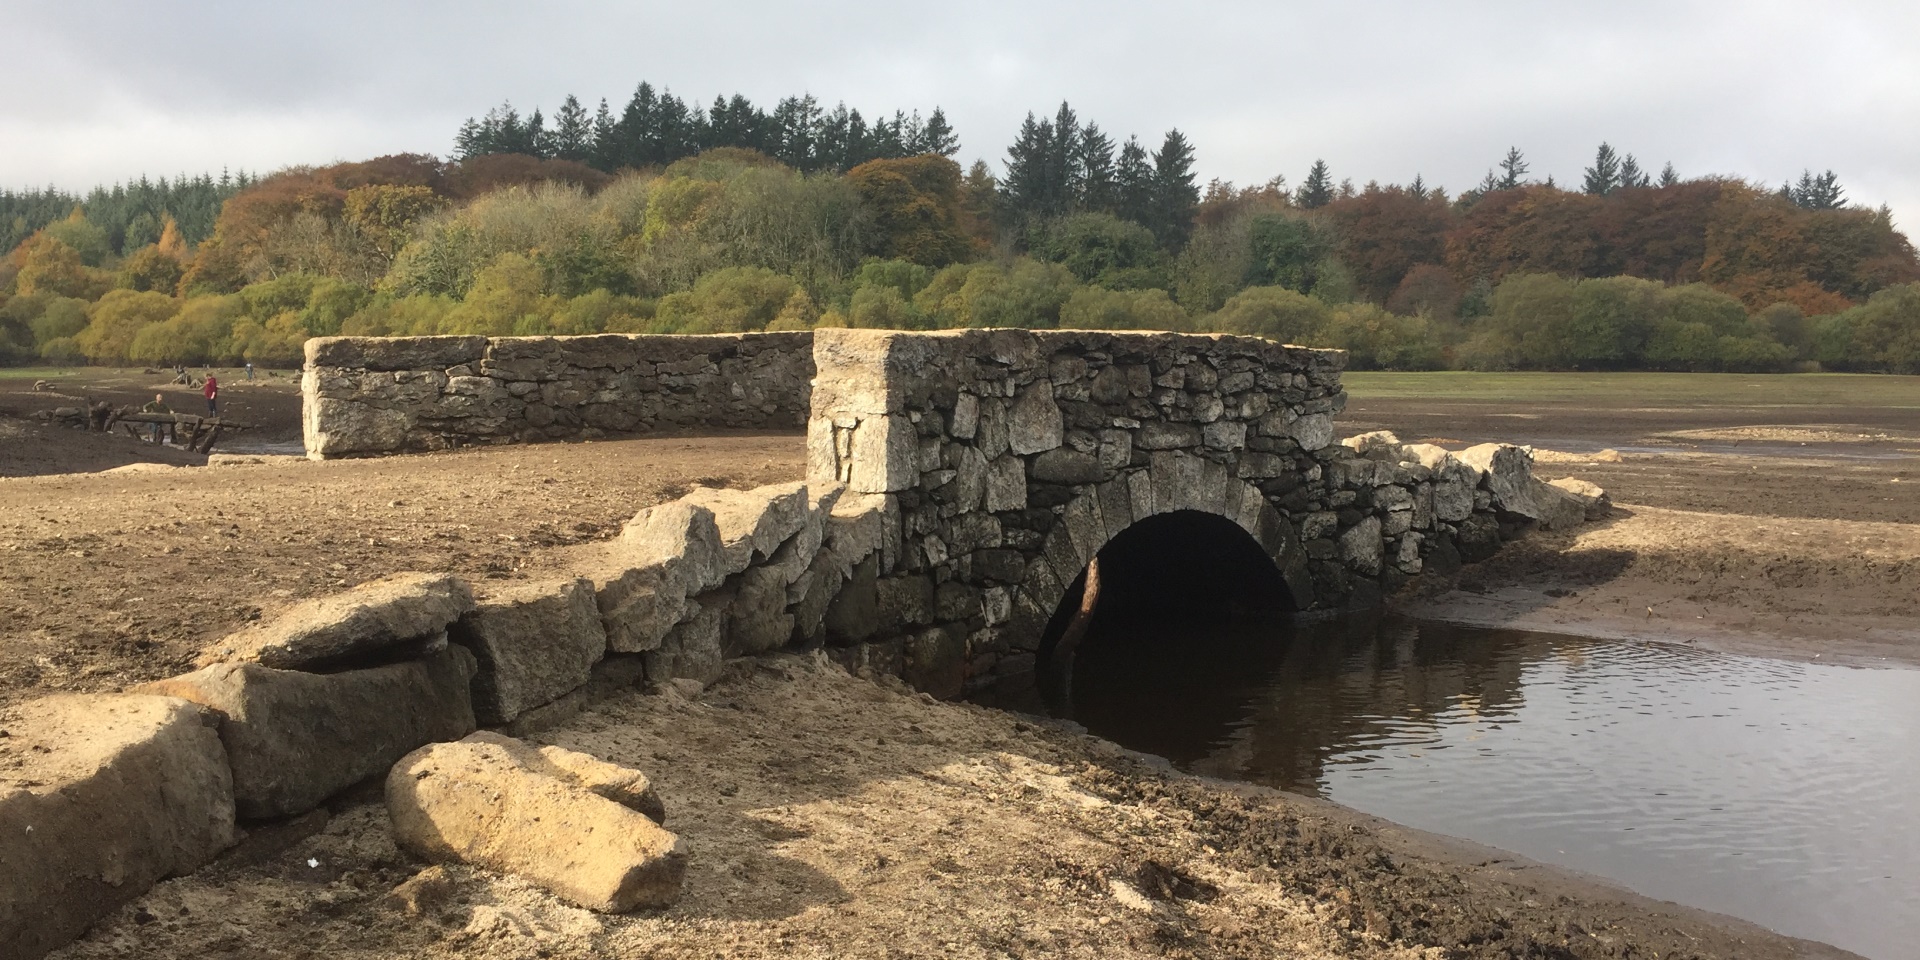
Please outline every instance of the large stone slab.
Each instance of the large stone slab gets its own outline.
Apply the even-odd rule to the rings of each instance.
[[[801,531],[809,516],[808,488],[802,481],[761,487],[750,491],[716,488],[698,488],[681,499],[684,503],[711,511],[720,540],[721,552],[728,574],[743,571],[755,558],[766,559],[783,542]]]
[[[469,587],[456,577],[442,574],[404,573],[375,580],[343,592],[302,602],[264,625],[238,632],[210,646],[201,656],[199,665],[227,662],[251,662],[278,669],[315,670],[351,664],[357,659],[376,657],[394,646],[436,637],[475,606]]]
[[[311,366],[357,368],[374,371],[397,371],[423,369],[442,369],[480,361],[487,350],[487,338],[480,336],[438,336],[434,337],[333,337],[308,339],[305,346],[306,363]]]
[[[450,639],[474,652],[478,667],[472,686],[475,718],[482,726],[508,723],[527,710],[551,702],[588,682],[594,665],[606,654],[607,641],[592,581],[582,577],[513,586],[490,594],[451,628]]]
[[[415,661],[331,674],[276,670],[251,663],[220,664],[141,687],[140,692],[176,696],[214,709],[220,713],[219,734],[231,765],[236,809],[241,818],[286,817],[312,809],[330,796],[389,767],[399,757],[427,742],[459,739],[476,728],[468,687],[477,667],[472,654],[458,645],[447,645]]]
[[[431,744],[394,764],[385,785],[394,838],[403,847],[431,861],[458,860],[523,877],[576,904],[596,911],[615,912],[669,905],[679,897],[689,854],[687,844],[643,813],[592,789],[584,780],[605,780],[604,763],[579,764],[500,738],[479,737],[456,743]]]
[[[0,953],[1,958],[32,960],[77,937],[94,921],[143,893],[156,881],[200,868],[235,840],[232,785],[224,752],[208,712],[183,700],[160,696],[66,695],[31,701],[0,712]]]

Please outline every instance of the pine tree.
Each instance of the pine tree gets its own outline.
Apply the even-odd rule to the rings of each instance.
[[[1632,154],[1628,154],[1621,162],[1619,176],[1619,188],[1644,188],[1651,185],[1651,178],[1641,170],[1636,159]]]
[[[960,143],[953,129],[941,109],[937,105],[927,120],[922,132],[921,152],[950,157],[958,151]]]
[[[574,95],[568,93],[556,115],[556,124],[551,137],[552,155],[560,159],[581,162],[588,160],[591,154],[593,134],[592,120]]]
[[[1080,136],[1081,130],[1076,114],[1065,100],[1061,102],[1053,122],[1053,137],[1047,163],[1046,213],[1050,215],[1064,214],[1070,210],[1080,194],[1084,177],[1079,161]]]
[[[1843,188],[1839,184],[1836,174],[1830,169],[1821,175],[1815,175],[1804,169],[1798,184],[1783,187],[1783,195],[1793,203],[1806,209],[1827,210],[1840,209],[1846,205]]]
[[[1423,177],[1417,173],[1416,176],[1407,188],[1407,193],[1414,198],[1420,200],[1426,200],[1429,196],[1429,191],[1424,183]]]
[[[1116,215],[1144,226],[1150,225],[1155,194],[1154,183],[1154,169],[1145,150],[1136,137],[1130,137],[1120,150],[1116,168]]]
[[[1294,202],[1310,210],[1317,210],[1333,202],[1333,175],[1327,171],[1327,162],[1323,160],[1314,160],[1312,169],[1307,171],[1307,179],[1300,182],[1300,189],[1294,192]]]
[[[1594,165],[1586,169],[1583,184],[1584,192],[1591,195],[1607,195],[1620,186],[1620,164],[1614,149],[1604,141],[1598,148]]]
[[[621,161],[616,124],[606,98],[601,98],[593,122],[592,137],[591,164],[596,168],[605,172],[612,172],[620,167]]]
[[[628,102],[616,124],[615,151],[618,166],[641,168],[662,163],[655,149],[658,139],[658,97],[649,83],[642,81]]]
[[[1672,163],[1669,161],[1664,165],[1657,184],[1663,188],[1675,186],[1681,182]]]
[[[653,149],[659,159],[655,162],[666,164],[697,153],[705,136],[705,119],[703,111],[689,108],[684,101],[669,91],[662,94],[657,107],[656,140]]]
[[[1166,133],[1161,149],[1153,154],[1153,222],[1147,224],[1165,248],[1176,249],[1184,245],[1190,233],[1199,195],[1193,170],[1194,152],[1190,143],[1177,128]]]
[[[1516,189],[1524,184],[1524,178],[1530,169],[1518,147],[1510,147],[1506,157],[1500,162],[1499,166],[1503,173],[1498,182],[1498,189]]]
[[[821,166],[818,141],[822,112],[815,97],[809,93],[800,97],[788,97],[779,102],[771,119],[772,132],[771,137],[775,142],[773,155],[788,166],[807,172],[813,172]]]
[[[1030,112],[1024,120],[1014,143],[1008,149],[1005,178],[1002,182],[1003,208],[1015,217],[1046,216],[1051,199],[1051,166],[1054,149],[1054,130],[1051,121],[1040,121]]]
[[[1079,209],[1097,212],[1112,212],[1117,202],[1117,178],[1112,141],[1093,123],[1088,123],[1082,130],[1078,147],[1077,163],[1082,173],[1080,194],[1077,205]]]

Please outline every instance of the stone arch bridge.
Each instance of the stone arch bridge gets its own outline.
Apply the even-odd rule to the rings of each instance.
[[[1332,418],[1346,403],[1339,379],[1346,355],[1236,336],[1066,331],[978,330],[928,333],[821,329],[815,338],[816,373],[808,431],[810,484],[846,484],[849,494],[885,497],[889,524],[898,523],[898,547],[861,572],[872,576],[872,634],[829,629],[828,641],[850,665],[899,652],[901,670],[919,687],[947,694],[1032,668],[1043,634],[1075,582],[1107,543],[1143,519],[1184,510],[1220,516],[1244,531],[1280,571],[1281,605],[1298,610],[1369,604],[1430,566],[1446,569],[1485,555],[1532,523],[1576,524],[1585,512],[1579,499],[1533,479],[1525,449],[1489,444],[1458,455],[1373,434],[1335,445]],[[842,592],[852,599],[868,588],[858,574]],[[851,650],[850,640],[881,652]]]

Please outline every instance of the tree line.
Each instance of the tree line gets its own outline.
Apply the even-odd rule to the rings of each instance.
[[[462,124],[455,138],[454,155],[459,161],[494,154],[515,154],[580,163],[604,172],[660,167],[707,150],[726,147],[754,150],[802,172],[845,171],[869,160],[929,154],[953,156],[960,144],[943,111],[937,105],[924,120],[918,111],[878,115],[870,122],[843,102],[828,110],[813,94],[784,97],[768,112],[739,94],[717,97],[706,109],[643,81],[617,114],[604,97],[591,115],[576,96],[567,94],[550,124],[539,108],[524,116],[508,102]]]
[[[0,362],[297,362],[305,337],[338,334],[712,332],[838,325],[916,328],[993,325],[1219,330],[1346,348],[1356,367],[1791,369],[1798,365],[1920,372],[1920,261],[1887,212],[1849,206],[1836,176],[1809,173],[1780,191],[1733,178],[1646,174],[1635,159],[1604,144],[1576,190],[1531,178],[1524,154],[1511,148],[1483,183],[1455,197],[1424,182],[1356,185],[1315,160],[1299,183],[1197,184],[1194,145],[1174,129],[1151,152],[1134,136],[1116,140],[1068,106],[1028,116],[997,170],[980,161],[963,171],[944,148],[862,160],[810,151],[800,166],[776,155],[786,140],[750,139],[783,127],[739,97],[699,111],[644,86],[624,113],[578,141],[502,107],[465,132],[495,139],[447,162],[420,154],[285,170],[234,189],[205,228],[163,218],[158,236],[99,222],[130,205],[101,190],[28,233],[0,264]],[[603,141],[655,152],[596,157]],[[579,130],[578,110],[566,107],[554,130]],[[897,113],[882,129],[928,130]]]
[[[143,175],[136,181],[94,188],[83,196],[53,187],[22,190],[0,189],[0,249],[11,250],[48,225],[67,219],[75,208],[83,210],[88,223],[99,229],[104,249],[99,253],[123,256],[159,240],[166,220],[173,219],[187,244],[197,244],[211,235],[224,200],[253,184],[255,178],[244,171],[236,173],[224,171],[217,179],[209,174],[150,179]]]

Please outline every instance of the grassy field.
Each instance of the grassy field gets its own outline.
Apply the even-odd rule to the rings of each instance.
[[[1858,406],[1920,409],[1920,377],[1852,374],[1781,374],[1482,372],[1347,372],[1342,381],[1354,399],[1439,399],[1501,403],[1552,402],[1556,403],[1599,402],[1615,408],[1625,402],[1637,406]]]

